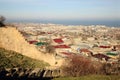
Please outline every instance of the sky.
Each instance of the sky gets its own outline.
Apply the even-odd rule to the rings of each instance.
[[[5,17],[9,20],[49,20],[47,21],[51,20],[55,21],[56,20],[60,20],[60,21],[64,20],[68,21],[67,20],[75,21],[79,20],[86,21],[97,21],[95,20],[102,21],[120,21],[120,0],[0,0],[0,15],[6,16]]]

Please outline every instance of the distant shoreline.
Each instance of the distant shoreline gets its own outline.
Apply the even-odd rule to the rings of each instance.
[[[87,21],[73,20],[67,20],[69,21],[65,20],[66,21],[62,20],[61,21],[59,20],[52,20],[54,21],[50,20],[8,20],[5,22],[10,23],[37,23],[46,24],[50,24],[48,23],[54,24],[67,25],[72,25],[76,26],[81,25],[87,26],[94,25],[104,25],[110,27],[120,27],[120,21]]]

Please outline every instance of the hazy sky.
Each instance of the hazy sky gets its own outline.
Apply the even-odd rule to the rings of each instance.
[[[120,20],[120,0],[0,0],[0,15],[2,15],[8,18],[9,19],[34,19],[51,20]]]

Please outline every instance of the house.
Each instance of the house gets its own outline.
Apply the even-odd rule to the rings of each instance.
[[[67,52],[71,52],[71,47],[67,45],[63,44],[61,45],[56,45],[52,46],[55,48],[56,53],[60,53],[62,51]]]
[[[107,62],[111,57],[108,56],[100,53],[92,55],[94,54],[92,52],[91,55],[95,58],[97,58],[101,60],[105,59]]]
[[[120,45],[114,45],[116,49],[116,50],[120,50]]]
[[[69,46],[62,44],[64,45],[56,45],[52,47],[56,48],[71,48]]]
[[[72,52],[79,53],[80,51],[80,49],[78,45],[71,45]]]
[[[102,45],[98,47],[102,48],[111,48],[111,46],[107,46]]]
[[[73,55],[71,52],[61,52],[57,55],[59,55],[64,58],[68,58]]]
[[[93,37],[88,37],[87,40],[90,41],[94,41],[96,39]]]
[[[70,36],[66,36],[61,39],[63,40],[65,44],[69,45],[73,43],[72,42],[70,38],[68,37]]]
[[[60,38],[53,39],[54,42],[58,44],[60,44],[64,43],[62,39],[61,38]]]
[[[37,36],[37,40],[39,40],[41,42],[47,42],[49,40],[49,36],[47,35],[39,35]]]
[[[37,40],[37,36],[29,35],[30,36],[25,36],[28,41],[30,41]]]
[[[31,44],[35,44],[39,41],[33,40],[32,41],[28,41],[30,45]]]
[[[90,55],[91,51],[90,50],[83,48],[84,49],[80,49],[80,54],[87,56],[92,56]]]
[[[49,43],[43,42],[37,42],[36,45],[39,46],[47,45]]]
[[[73,38],[74,44],[78,44],[82,41],[82,37],[78,37],[80,38]]]
[[[119,52],[117,51],[109,51],[111,52],[107,52],[106,55],[114,59],[117,59],[119,56]]]

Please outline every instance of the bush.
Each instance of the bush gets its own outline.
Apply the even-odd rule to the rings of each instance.
[[[5,26],[4,21],[5,21],[5,17],[1,16],[0,17],[0,27],[1,27]]]
[[[103,65],[101,63],[97,62],[93,61],[95,62],[92,61],[88,58],[87,58],[80,56],[75,56],[71,58],[71,60],[68,65],[67,65],[62,68],[63,72],[64,77],[65,76],[69,76],[76,77],[90,74],[103,74],[104,72]]]
[[[52,80],[120,80],[120,76],[116,75],[86,75],[88,76],[75,77],[65,77],[55,78]]]
[[[51,53],[54,54],[55,53],[55,49],[51,44],[47,44],[46,47],[46,51],[47,53]]]

